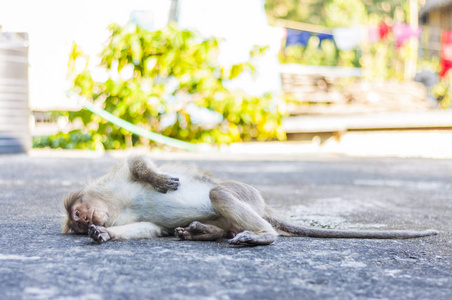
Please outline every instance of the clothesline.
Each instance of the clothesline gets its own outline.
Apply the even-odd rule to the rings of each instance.
[[[367,42],[374,43],[386,38],[391,31],[395,38],[397,47],[401,47],[404,43],[412,37],[419,38],[421,30],[419,26],[417,29],[412,29],[411,26],[405,23],[397,23],[390,27],[385,23],[382,23],[377,26],[361,26],[340,27],[332,29],[330,33],[326,33],[326,29],[322,32],[316,32],[305,30],[299,30],[290,28],[286,28],[286,46],[297,45],[307,46],[309,39],[313,36],[317,36],[321,42],[325,40],[332,40],[340,50],[347,51],[355,49],[362,43],[363,39]]]
[[[294,30],[307,31],[314,33],[316,33],[331,34],[331,30],[327,28],[322,26],[304,23],[294,21],[278,19],[275,19],[271,21],[271,22],[273,26],[277,26],[278,27],[294,29]]]
[[[419,39],[421,32],[421,27],[414,29],[408,24],[404,23],[396,23],[391,27],[383,22],[376,26],[360,26],[340,27],[329,30],[325,28],[314,26],[307,26],[310,24],[305,24],[287,21],[284,23],[286,31],[286,46],[297,45],[307,46],[310,38],[315,35],[319,40],[319,44],[326,40],[333,40],[339,50],[347,51],[355,49],[364,41],[370,43],[374,43],[386,39],[391,32],[394,36],[396,47],[400,47],[412,37]],[[449,70],[452,69],[452,31],[440,30],[441,38],[441,51],[439,76],[444,77]],[[280,27],[283,24],[279,23]]]

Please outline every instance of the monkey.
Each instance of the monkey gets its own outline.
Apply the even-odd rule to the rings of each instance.
[[[220,180],[209,173],[196,168],[171,163],[157,167],[151,159],[143,155],[133,155],[117,163],[110,172],[88,184],[83,188],[66,196],[63,201],[67,216],[62,233],[72,233],[87,234],[95,243],[102,243],[112,240],[122,240],[160,237],[173,235],[180,240],[193,241],[214,241],[227,238],[230,245],[247,246],[270,245],[280,236],[327,238],[403,239],[429,236],[439,234],[436,230],[415,231],[403,230],[377,231],[368,231],[320,229],[294,225],[277,217],[265,203],[259,191],[248,184],[232,180]]]

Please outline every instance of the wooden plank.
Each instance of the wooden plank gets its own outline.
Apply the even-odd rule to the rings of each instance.
[[[303,116],[289,117],[283,120],[282,126],[287,133],[320,132],[338,132],[358,130],[391,130],[398,129],[402,130],[419,129],[452,129],[452,111],[427,111],[425,112],[392,112],[334,116]]]
[[[306,75],[328,76],[331,77],[362,77],[362,69],[360,68],[332,67],[328,66],[314,66],[295,64],[280,64],[280,73]]]

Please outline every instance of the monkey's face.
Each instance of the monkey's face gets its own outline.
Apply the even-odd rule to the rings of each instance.
[[[86,199],[86,197],[80,193],[70,195],[66,201],[66,208],[68,215],[68,219],[66,225],[68,227],[65,231],[67,232],[69,228],[76,233],[87,233],[91,225],[105,226],[109,218],[107,205],[103,201],[92,199]]]
[[[73,222],[73,231],[80,233],[87,233],[89,229],[92,224],[101,226],[105,226],[108,219],[108,215],[107,211],[100,201],[85,201],[81,200],[81,201],[76,202],[72,208],[71,214],[71,218]]]

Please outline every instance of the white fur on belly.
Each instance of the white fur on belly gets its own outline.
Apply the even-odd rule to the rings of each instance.
[[[179,175],[175,174],[180,180],[180,185],[176,191],[169,191],[165,194],[157,192],[149,184],[138,183],[134,184],[135,191],[127,191],[132,195],[137,195],[132,199],[116,221],[116,225],[121,225],[121,219],[129,220],[128,215],[135,214],[139,217],[134,221],[144,221],[151,222],[157,225],[165,225],[165,227],[174,227],[187,225],[193,221],[214,218],[215,214],[209,197],[209,193],[212,187],[210,184],[198,181],[183,174]]]

